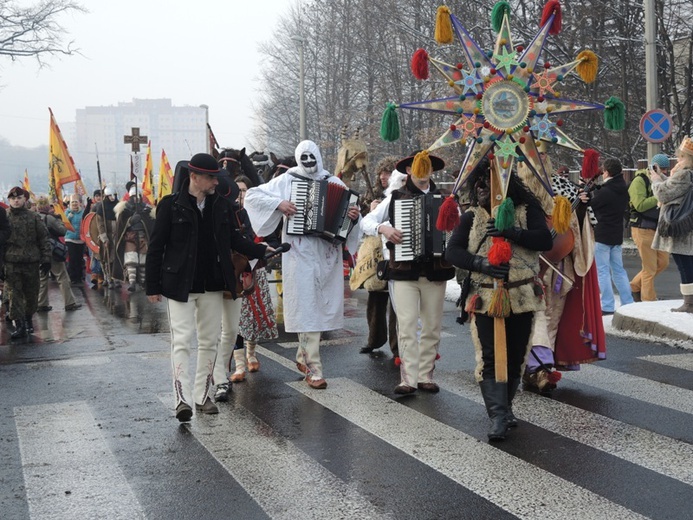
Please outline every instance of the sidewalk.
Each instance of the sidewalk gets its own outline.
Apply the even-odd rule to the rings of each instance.
[[[617,308],[615,314],[604,318],[606,332],[625,337],[632,337],[646,341],[657,341],[688,349],[693,350],[693,315],[686,313],[672,312],[671,308],[677,308],[682,305],[683,299],[677,300],[666,300],[651,302],[640,302],[627,305]]]
[[[653,302],[640,302],[618,307],[613,316],[603,316],[605,333],[621,337],[625,337],[647,342],[664,342],[684,349],[693,350],[693,314],[672,312],[671,309],[682,305],[683,299],[677,300],[665,300]],[[460,294],[460,288],[454,279],[448,282],[446,292],[446,300],[455,302]]]

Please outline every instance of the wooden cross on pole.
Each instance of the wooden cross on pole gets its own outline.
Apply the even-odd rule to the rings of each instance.
[[[148,136],[140,136],[140,129],[137,127],[132,127],[131,130],[131,135],[124,135],[124,144],[130,144],[132,148],[132,152],[136,153],[140,151],[140,144],[144,144],[148,142]]]

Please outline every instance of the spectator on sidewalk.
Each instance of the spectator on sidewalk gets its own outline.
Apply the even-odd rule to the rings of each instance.
[[[667,178],[669,173],[669,158],[663,154],[656,154],[652,159],[650,168],[638,170],[635,175],[628,189],[630,204],[630,217],[631,235],[638,250],[641,261],[641,269],[630,282],[630,286],[634,301],[657,301],[654,280],[656,276],[667,268],[669,264],[669,254],[665,251],[658,251],[651,248],[659,215],[658,202],[652,190],[650,178],[650,169],[651,169]]]
[[[652,246],[656,250],[665,251],[671,254],[679,270],[681,281],[680,289],[684,301],[683,305],[671,311],[693,313],[693,211],[690,193],[693,189],[693,140],[685,136],[677,152],[677,163],[671,171],[670,177],[664,178],[656,172],[651,172],[651,179],[654,193],[661,206],[660,218]],[[678,218],[671,220],[668,210],[669,206],[677,206]]]
[[[601,298],[602,315],[612,315],[615,310],[615,301],[612,283],[616,286],[620,299],[621,305],[633,304],[633,298],[627,273],[623,265],[622,248],[624,229],[624,214],[629,203],[627,186],[622,173],[622,166],[620,160],[613,158],[605,159],[602,167],[603,183],[598,190],[593,191],[590,196],[582,192],[580,196],[584,203],[588,201],[594,212],[597,222],[595,229],[595,254]]]

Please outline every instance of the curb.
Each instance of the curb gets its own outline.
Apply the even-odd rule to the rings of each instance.
[[[613,316],[612,323],[613,328],[621,331],[639,334],[645,334],[651,336],[659,341],[665,341],[669,340],[674,341],[693,342],[693,336],[685,332],[674,329],[657,321],[650,321],[622,314],[617,311]]]

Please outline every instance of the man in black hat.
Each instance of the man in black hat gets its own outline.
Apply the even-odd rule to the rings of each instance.
[[[272,248],[243,239],[233,222],[234,215],[231,201],[215,193],[220,177],[227,174],[210,154],[198,153],[184,166],[189,174],[182,183],[179,191],[165,197],[158,204],[155,223],[149,244],[145,270],[146,293],[150,302],[159,302],[166,296],[171,330],[173,380],[176,397],[176,416],[180,422],[190,420],[193,412],[190,404],[194,399],[196,411],[207,414],[219,413],[209,395],[213,382],[213,370],[217,353],[217,340],[220,334],[223,291],[229,291],[235,296],[236,291],[234,270],[231,260],[231,250],[236,250],[250,258],[261,258]],[[188,370],[192,336],[196,331],[198,346],[198,357],[194,387],[191,392]]]
[[[441,325],[446,284],[455,274],[454,268],[441,257],[435,257],[429,254],[421,258],[400,262],[393,251],[396,245],[401,244],[412,229],[396,229],[393,225],[395,218],[395,200],[414,199],[430,194],[440,193],[431,179],[432,172],[444,169],[444,160],[423,151],[412,155],[398,162],[396,168],[399,172],[408,174],[405,185],[391,194],[362,220],[361,227],[366,235],[382,235],[387,241],[387,246],[390,250],[389,279],[393,281],[393,304],[397,317],[401,383],[393,390],[398,394],[410,394],[418,390],[434,393],[439,392],[439,387],[433,380],[433,373],[440,340]],[[421,326],[420,337],[416,331],[420,320]]]

